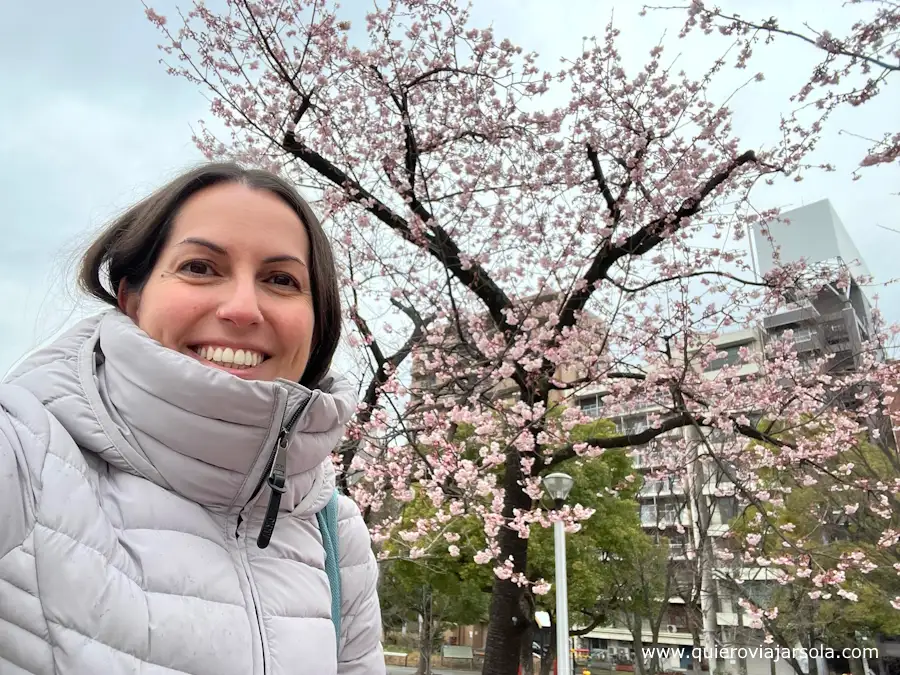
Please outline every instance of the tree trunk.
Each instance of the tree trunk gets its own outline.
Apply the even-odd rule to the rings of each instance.
[[[688,476],[689,501],[694,513],[691,522],[696,554],[695,563],[698,567],[703,640],[709,663],[710,674],[715,675],[719,669],[716,646],[717,626],[717,596],[712,569],[714,562],[714,553],[709,531],[711,516],[709,500],[703,491],[706,478],[698,451],[698,446],[695,439],[692,451]]]
[[[647,675],[655,675],[662,670],[660,659],[659,650],[655,648],[660,645],[659,636],[659,624],[657,623],[652,628],[651,632],[652,644],[651,646],[654,647],[648,668]]]
[[[713,559],[713,545],[708,533],[709,521],[709,513],[705,495],[701,494],[699,498],[703,501],[700,506],[701,518],[702,525],[706,533],[703,537],[702,546],[702,554],[697,558],[701,568],[701,610],[703,618],[703,637],[708,656],[710,673],[718,675],[722,665],[718,657],[717,638],[718,629],[717,620],[717,594],[712,571]]]
[[[806,675],[800,665],[799,661],[796,658],[792,657],[787,660],[789,664],[797,675]],[[773,662],[773,669],[775,666]]]
[[[522,635],[520,659],[520,664],[523,675],[534,675],[534,661],[532,653],[533,630],[534,624],[530,621]]]
[[[491,600],[483,675],[517,675],[523,633],[534,618],[523,615],[522,589],[511,581],[495,578]],[[523,477],[517,451],[513,449],[507,455],[504,480],[505,497],[502,515],[509,521],[514,517],[514,510],[519,509],[526,511],[532,507],[531,500],[524,492],[521,483]],[[520,538],[518,532],[504,527],[499,531],[498,540],[500,549],[499,560],[504,562],[512,555],[514,573],[524,573],[527,565],[527,539]]]
[[[743,646],[745,641],[743,626],[743,613],[742,608],[738,607],[737,610],[737,630],[735,631],[734,638],[735,646],[738,647]],[[746,657],[738,657],[738,675],[748,675],[748,669]]]
[[[631,630],[632,634],[634,657],[635,675],[647,675],[646,667],[643,656],[643,643],[642,639],[643,617],[639,615],[635,615]]]
[[[695,675],[701,675],[702,669],[702,656],[703,652],[702,643],[699,633],[693,625],[691,629],[693,649],[692,654],[697,656],[692,656],[692,665],[691,672]]]
[[[418,675],[432,675],[431,663],[433,644],[432,589],[427,586],[422,589],[422,602],[420,618],[419,647],[419,658]]]
[[[748,675],[748,669],[747,662],[746,658],[740,658],[740,656],[737,660],[738,668],[738,675]]]
[[[483,675],[517,675],[524,617],[518,616],[520,607],[519,598],[522,590],[513,583],[507,580],[496,579],[493,586],[485,653]],[[521,556],[525,556],[525,547],[522,546]],[[527,539],[521,541],[527,544]]]

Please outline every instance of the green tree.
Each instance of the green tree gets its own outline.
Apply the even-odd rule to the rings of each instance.
[[[639,659],[642,624],[645,620],[658,629],[666,608],[670,581],[666,546],[659,547],[642,531],[636,497],[642,481],[634,475],[627,449],[607,450],[602,456],[592,459],[572,459],[553,469],[573,476],[574,483],[567,503],[593,509],[594,513],[577,533],[566,536],[567,577],[570,635],[585,635],[598,626],[620,621],[632,629]],[[555,560],[552,529],[532,528],[529,540],[529,578],[553,580]],[[615,426],[607,419],[574,428],[571,441],[576,443],[586,438],[608,436],[615,433]],[[536,608],[547,611],[555,624],[555,593],[535,597]],[[548,672],[556,651],[555,630],[551,630],[550,658],[542,660],[542,674]],[[639,672],[648,673],[641,663]]]
[[[382,604],[383,623],[386,629],[399,629],[410,621],[416,621],[420,627],[417,639],[419,655],[418,671],[420,675],[431,675],[431,654],[440,645],[443,631],[454,624],[478,623],[486,620],[489,607],[492,573],[490,568],[474,562],[472,556],[484,539],[480,524],[473,516],[458,517],[450,522],[441,534],[446,545],[434,542],[427,552],[415,559],[405,555],[394,558],[390,555],[399,547],[397,542],[387,542],[382,549],[388,558],[382,565],[379,593]],[[409,529],[410,524],[433,515],[435,508],[428,499],[419,494],[403,506],[401,518],[397,525],[398,530]],[[457,541],[460,552],[454,556],[446,544],[448,537]]]
[[[635,545],[634,541],[645,537],[641,531],[635,495],[639,482],[629,483],[624,479],[632,472],[630,461],[623,450],[609,451],[599,458],[587,460],[570,460],[557,469],[573,476],[574,484],[567,503],[596,510],[591,518],[583,522],[580,531],[566,536],[566,545],[569,622],[573,634],[585,634],[597,626],[611,622],[610,609],[614,604],[608,594],[622,574],[621,560],[627,550]],[[555,562],[553,528],[533,527],[529,539],[529,579],[553,581]],[[536,608],[547,611],[555,622],[555,593],[534,597]],[[552,632],[551,654],[555,653],[555,631]]]
[[[885,527],[900,531],[900,512],[866,487],[897,481],[900,473],[896,450],[889,445],[855,438],[836,457],[816,467],[817,483],[797,478],[793,472],[778,466],[760,476],[774,499],[764,502],[750,495],[751,504],[732,525],[735,549],[743,549],[745,562],[783,581],[736,582],[737,574],[727,578],[736,595],[755,606],[760,622],[779,645],[787,648],[827,646],[836,649],[860,646],[882,634],[900,634],[900,616],[892,604],[900,594],[900,579],[894,566],[900,564],[897,546],[884,540]],[[800,552],[808,564],[783,563],[779,558],[786,551]],[[843,579],[835,579],[834,568],[843,568]],[[852,670],[862,673],[861,662],[850,663]],[[791,664],[799,675],[802,667],[795,660]],[[815,675],[816,665],[810,661],[810,674]],[[789,432],[781,431],[783,437],[791,438]]]
[[[674,567],[669,559],[669,549],[667,540],[663,539],[662,544],[657,544],[642,533],[641,537],[634,538],[623,553],[620,565],[621,582],[618,591],[617,614],[631,633],[635,659],[635,667],[638,675],[653,675],[660,670],[658,655],[654,654],[650,663],[644,661],[642,648],[643,644],[642,634],[645,621],[650,626],[653,644],[658,644],[661,625],[668,612],[674,577]]]

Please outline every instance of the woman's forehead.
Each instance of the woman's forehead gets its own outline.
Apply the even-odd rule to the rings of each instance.
[[[265,257],[278,256],[296,256],[305,261],[309,253],[309,239],[306,228],[297,213],[280,197],[274,193],[237,184],[224,184],[202,190],[186,201],[174,219],[171,240],[175,245],[184,242],[196,244],[212,244],[230,254],[255,252]]]

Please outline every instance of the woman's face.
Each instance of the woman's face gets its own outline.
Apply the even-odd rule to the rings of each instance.
[[[275,194],[232,182],[204,189],[187,200],[174,219],[170,237],[142,291],[128,295],[120,288],[119,301],[124,311],[144,332],[164,345],[208,365],[250,380],[300,379],[308,362],[314,325],[314,308],[310,284],[310,247],[306,228],[293,210]]]

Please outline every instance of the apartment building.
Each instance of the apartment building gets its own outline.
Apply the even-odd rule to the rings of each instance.
[[[693,661],[690,655],[694,642],[691,622],[695,632],[715,631],[718,645],[742,645],[748,643],[743,627],[750,621],[726,586],[717,581],[716,558],[710,560],[701,595],[697,588],[699,551],[709,544],[711,552],[720,546],[719,540],[727,533],[729,522],[738,515],[740,504],[725,473],[705,456],[707,443],[714,447],[739,441],[733,436],[714,430],[704,430],[703,440],[691,426],[665,433],[661,438],[676,440],[695,456],[682,475],[673,475],[660,471],[660,453],[651,446],[634,448],[631,454],[634,467],[643,475],[643,482],[638,497],[641,525],[647,535],[658,542],[667,540],[673,576],[670,596],[656,644],[661,647],[682,648],[681,657],[672,653],[660,667],[667,669],[688,669]],[[761,326],[731,332],[711,338],[719,355],[706,366],[703,377],[715,377],[721,368],[738,364],[742,348],[753,354],[764,351],[766,335]],[[611,662],[631,663],[634,659],[634,641],[630,630],[623,626],[600,626],[582,638],[580,647],[598,651]],[[660,411],[651,409],[633,411],[613,418],[619,433],[635,433],[647,428],[650,414]],[[575,396],[575,402],[586,415],[602,415],[598,394],[588,393]],[[769,574],[764,570],[741,571],[752,589],[756,584],[760,593]],[[748,675],[770,675],[769,661],[747,659]],[[751,376],[758,371],[757,363],[743,363],[738,370],[739,376]],[[651,628],[646,622],[641,633],[644,645],[655,644]],[[791,672],[789,667],[777,670],[787,675]]]
[[[813,296],[786,298],[791,303],[777,314],[762,320],[767,334],[776,338],[789,328],[794,331],[795,348],[801,356],[816,354],[832,355],[834,369],[852,369],[858,365],[862,346],[872,335],[872,311],[870,303],[858,280],[869,275],[869,270],[840,219],[827,198],[784,213],[779,221],[769,227],[769,235],[765,235],[760,224],[752,228],[752,239],[758,271],[762,276],[781,264],[804,261],[812,268],[825,274],[830,280]]]
[[[770,227],[771,240],[757,226],[752,233],[757,270],[763,275],[783,263],[804,261],[830,281],[814,292],[796,294],[777,312],[761,318],[756,326],[719,335],[712,340],[719,354],[705,369],[703,377],[715,377],[722,367],[738,364],[742,348],[762,354],[768,341],[784,338],[789,330],[801,363],[811,364],[816,358],[827,357],[827,369],[837,371],[857,368],[864,348],[873,333],[871,305],[857,279],[868,273],[865,263],[827,199],[782,214],[782,220]],[[700,535],[700,512],[706,510],[705,530],[714,550],[741,506],[736,496],[728,493],[729,479],[703,459],[702,451],[683,477],[653,478],[653,452],[637,447],[633,453],[634,466],[646,476],[639,497],[641,524],[653,539],[667,538],[673,562],[694,556],[703,542]],[[663,646],[691,648],[693,641],[687,622],[702,614],[702,631],[714,631],[717,645],[745,645],[754,638],[747,628],[748,618],[727,586],[717,581],[718,574],[707,575],[704,584],[711,589],[704,607],[695,607],[693,612],[686,611],[684,596],[676,594],[669,598],[669,610],[657,643]],[[612,661],[634,661],[632,634],[623,627],[605,626],[586,635],[581,646],[600,650]],[[765,567],[740,569],[744,593],[763,601],[771,589],[771,575]],[[649,410],[637,410],[614,419],[622,434],[646,429]],[[575,403],[588,415],[603,414],[597,393],[576,396]],[[762,659],[747,659],[741,666],[750,675],[770,673],[771,664]],[[681,440],[688,446],[699,441],[694,429],[686,428],[669,433],[684,435]],[[681,658],[670,658],[663,668],[688,668],[690,660],[684,651]],[[750,377],[759,369],[755,363],[743,363],[737,375]],[[711,444],[737,442],[726,435],[712,434],[706,440]],[[654,642],[648,625],[642,633],[645,645]],[[776,671],[793,672],[784,662],[776,664]],[[711,570],[733,573],[733,569]]]

